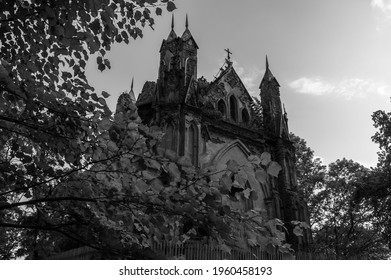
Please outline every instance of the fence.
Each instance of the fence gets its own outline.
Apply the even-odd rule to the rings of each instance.
[[[212,243],[191,242],[187,242],[183,244],[174,244],[167,242],[161,242],[153,245],[152,249],[160,252],[169,259],[203,260],[271,260],[294,259],[294,256],[290,254],[286,254],[276,251],[272,253],[261,250],[259,247],[252,247],[247,250],[237,250],[233,249],[228,252],[223,250],[218,246]]]
[[[229,252],[223,250],[215,244],[211,243],[191,242],[187,242],[183,244],[174,244],[167,242],[153,243],[152,249],[159,252],[168,259],[202,260],[295,260],[332,260],[336,257],[322,254],[315,254],[308,252],[297,252],[294,254],[285,254],[275,250],[272,252],[267,252],[262,250],[258,247],[251,247],[246,250],[237,250],[233,249]],[[74,249],[57,254],[49,258],[53,260],[83,260],[92,259],[96,254],[96,250],[88,247],[81,247]]]

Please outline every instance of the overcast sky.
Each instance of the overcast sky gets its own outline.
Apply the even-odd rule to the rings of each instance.
[[[252,95],[259,96],[259,85],[265,70],[265,56],[268,55],[270,68],[281,85],[281,97],[288,114],[290,131],[305,139],[307,143],[326,164],[344,157],[357,161],[367,166],[374,166],[377,161],[377,146],[370,140],[375,131],[371,117],[373,112],[380,109],[391,111],[391,0],[200,0],[174,0],[178,8],[175,12],[175,30],[178,35],[183,34],[186,12],[189,17],[189,28],[199,47],[198,54],[198,77],[204,76],[210,82],[224,61],[225,54],[224,49],[228,48],[233,52],[234,67]],[[99,74],[95,60],[91,59],[88,65],[87,75],[91,84],[98,92],[104,90],[110,93],[109,106],[113,111],[120,92],[130,89],[131,79],[134,75],[134,90],[137,96],[146,80],[153,81],[157,80],[159,52],[162,40],[169,36],[171,15],[167,12],[157,18],[154,32],[149,28],[144,29],[144,38],[133,41],[128,45],[115,45],[107,57],[111,60],[112,69]]]

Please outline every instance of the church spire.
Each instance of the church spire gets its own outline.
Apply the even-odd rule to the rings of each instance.
[[[134,80],[132,77],[131,88],[129,92],[127,90],[120,94],[120,95],[118,98],[116,108],[116,114],[121,113],[125,113],[130,110],[133,110],[131,105],[129,104],[136,104],[136,100],[135,95],[133,89],[133,84]]]
[[[269,66],[267,54],[266,56],[266,69],[269,69]]]
[[[271,134],[276,136],[281,137],[281,132],[286,123],[285,121],[283,108],[281,102],[279,89],[280,85],[272,73],[270,69],[269,61],[266,55],[266,70],[260,85],[260,90],[261,104],[263,112],[264,122],[264,128],[270,132]]]
[[[136,100],[135,95],[133,90],[134,78],[135,77],[132,77],[131,88],[129,93],[131,101],[135,104]]]
[[[181,37],[183,41],[187,42],[189,39],[193,39],[192,40],[196,48],[198,49],[197,43],[195,41],[189,29],[189,25],[188,14],[186,14],[185,26],[185,30]]]
[[[266,56],[266,68],[264,76],[262,80],[259,88],[261,89],[264,84],[274,81],[276,85],[278,87],[280,87],[279,83],[278,82],[272,73],[269,67],[269,63],[267,55]]]
[[[170,41],[176,38],[177,38],[177,36],[174,30],[174,14],[172,14],[171,29],[171,30],[167,39],[167,41]]]

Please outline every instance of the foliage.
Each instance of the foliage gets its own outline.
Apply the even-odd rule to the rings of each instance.
[[[320,211],[318,211],[319,218],[313,226],[314,236],[314,241],[318,249],[322,252],[334,254],[337,259],[372,259],[387,258],[390,252],[381,235],[382,229],[381,224],[375,214],[374,208],[365,197],[361,195],[362,190],[368,188],[368,177],[371,174],[369,170],[361,165],[351,160],[343,159],[330,164],[328,170],[322,190],[316,195]]]
[[[245,211],[242,207],[234,208],[223,203],[224,196],[235,201],[242,201],[246,199],[256,199],[256,192],[246,187],[247,177],[253,176],[266,185],[270,184],[271,176],[277,175],[280,168],[265,151],[260,158],[251,155],[249,165],[241,166],[233,160],[228,161],[224,170],[216,171],[212,169],[198,171],[184,158],[172,160],[161,157],[150,151],[155,150],[162,134],[156,127],[149,128],[141,125],[135,106],[131,103],[127,111],[116,114],[114,120],[104,119],[98,124],[108,126],[97,135],[100,144],[89,154],[87,150],[85,156],[94,160],[90,167],[83,169],[53,183],[50,194],[43,189],[34,188],[32,197],[20,202],[11,202],[9,198],[7,203],[0,206],[0,210],[6,210],[10,213],[20,212],[20,216],[4,220],[3,225],[19,225],[28,230],[20,232],[18,255],[30,254],[32,258],[44,258],[58,250],[62,250],[73,245],[58,235],[58,233],[77,242],[99,250],[99,258],[145,258],[145,248],[150,248],[153,242],[167,241],[175,243],[185,242],[190,239],[216,241],[222,249],[229,252],[232,248],[245,249],[249,246],[258,246],[270,250],[276,247],[285,252],[289,252],[290,246],[284,243],[284,234],[280,229],[284,226],[278,219],[268,220],[266,214],[260,209]]]
[[[98,137],[108,126],[111,113],[107,107],[105,99],[109,93],[96,94],[85,77],[85,66],[91,54],[96,55],[99,69],[110,68],[110,63],[104,56],[114,42],[129,42],[130,38],[142,37],[142,27],[146,24],[153,26],[153,11],[160,16],[164,5],[169,12],[176,8],[172,1],[135,1],[113,0],[65,1],[61,0],[41,1],[11,1],[7,0],[0,3],[0,171],[0,205],[2,213],[0,221],[2,228],[7,228],[6,232],[2,232],[1,237],[8,236],[8,240],[23,239],[23,234],[14,234],[14,228],[22,228],[27,226],[32,229],[51,228],[34,220],[32,213],[40,211],[34,207],[21,208],[17,205],[32,205],[52,199],[61,200],[55,196],[58,183],[99,161],[100,141]],[[16,220],[15,224],[8,223]]]
[[[319,190],[324,182],[325,178],[326,170],[326,166],[322,165],[321,159],[314,157],[314,151],[309,147],[307,145],[306,141],[292,133],[290,133],[290,138],[293,143],[295,147],[296,167],[296,173],[299,191],[302,196],[307,204],[310,217],[310,221],[311,225],[319,218],[318,211],[320,210],[319,205],[316,194]]]
[[[378,259],[387,258],[390,252],[384,238],[386,214],[380,214],[384,209],[384,204],[380,203],[379,198],[373,197],[373,190],[377,189],[374,184],[382,178],[378,171],[368,169],[351,160],[344,159],[331,163],[326,170],[319,159],[314,158],[314,153],[300,137],[291,134],[291,139],[295,143],[297,176],[299,189],[307,202],[313,236],[313,248],[314,252],[336,257],[338,259]]]
[[[369,184],[369,187],[361,190],[361,195],[367,198],[373,206],[380,224],[384,227],[383,237],[391,248],[391,170],[391,112],[387,112],[378,110],[372,116],[374,126],[378,130],[372,138],[373,142],[379,145],[378,159],[378,163],[368,180]]]

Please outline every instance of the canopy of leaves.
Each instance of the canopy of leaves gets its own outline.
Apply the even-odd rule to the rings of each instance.
[[[65,1],[61,0],[41,1],[14,1],[4,0],[0,4],[0,203],[2,210],[0,217],[2,228],[21,227],[29,225],[40,228],[37,221],[33,221],[31,215],[39,209],[18,208],[16,204],[31,200],[31,205],[44,199],[53,198],[59,181],[67,178],[101,160],[100,154],[101,131],[107,129],[111,113],[106,104],[107,93],[96,94],[86,79],[85,72],[86,63],[92,53],[96,55],[100,70],[111,65],[104,56],[114,42],[129,42],[130,38],[142,37],[142,27],[147,25],[154,26],[153,12],[160,16],[163,6],[170,12],[176,7],[171,1],[135,1],[113,0]],[[14,232],[9,229],[6,235],[12,236]],[[11,220],[19,222],[14,224],[8,224]],[[15,238],[20,237],[20,234],[14,234]],[[8,208],[12,204],[16,208]]]
[[[320,191],[314,196],[317,203],[316,213],[317,217],[314,221],[313,229],[314,235],[314,242],[319,250],[324,253],[331,253],[335,255],[337,259],[371,259],[388,258],[391,252],[382,236],[384,228],[376,216],[376,212],[373,206],[367,198],[362,195],[362,190],[368,188],[368,178],[371,174],[370,170],[351,160],[342,159],[330,164],[328,170],[324,183]]]
[[[313,150],[309,147],[307,145],[306,141],[295,134],[291,133],[290,138],[294,144],[295,149],[296,165],[296,172],[299,192],[303,197],[307,204],[310,216],[310,220],[311,224],[315,221],[316,217],[318,217],[317,213],[318,203],[316,200],[315,195],[319,190],[324,182],[325,178],[326,170],[326,166],[324,166],[319,158],[315,158]]]
[[[390,252],[384,235],[386,231],[386,215],[380,214],[384,209],[384,204],[380,202],[379,197],[375,198],[373,194],[375,187],[374,183],[379,181],[382,176],[374,170],[370,170],[351,160],[343,159],[332,163],[326,168],[319,159],[314,157],[314,151],[308,147],[305,141],[291,133],[291,138],[295,146],[297,177],[300,191],[307,202],[314,242],[313,243],[313,251],[332,258],[345,259],[376,259],[387,258]]]
[[[379,145],[378,160],[377,167],[372,172],[368,179],[368,186],[366,189],[362,189],[360,195],[366,197],[372,204],[376,212],[377,217],[384,228],[383,237],[391,247],[391,169],[391,112],[387,112],[378,110],[372,116],[374,127],[378,130],[372,138],[373,142]]]
[[[145,258],[146,248],[150,248],[154,242],[166,241],[176,243],[181,243],[190,240],[208,241],[212,240],[225,250],[237,249],[244,250],[250,246],[260,246],[266,250],[277,248],[287,253],[291,249],[285,242],[284,232],[280,230],[282,222],[278,220],[269,220],[264,210],[258,209],[244,211],[240,208],[236,209],[222,203],[222,196],[229,196],[234,188],[238,198],[256,199],[252,189],[246,189],[246,177],[264,170],[262,184],[270,184],[270,177],[255,155],[248,159],[252,162],[243,167],[233,160],[227,161],[227,167],[216,180],[212,180],[212,175],[217,175],[213,168],[199,171],[187,163],[185,159],[174,161],[159,156],[152,152],[159,141],[162,134],[156,127],[149,128],[141,125],[134,105],[130,105],[130,110],[116,114],[114,120],[106,118],[96,124],[104,127],[96,137],[98,141],[96,148],[85,152],[84,156],[91,159],[89,166],[77,171],[71,168],[67,176],[52,181],[44,187],[28,188],[32,196],[26,196],[26,189],[23,193],[23,201],[18,202],[7,196],[7,203],[0,205],[0,210],[9,214],[0,225],[14,229],[20,227],[17,239],[9,244],[17,244],[17,255],[28,255],[33,258],[44,258],[56,252],[82,244],[95,248],[99,253],[97,258]],[[269,153],[264,153],[260,158],[270,158]],[[270,159],[268,166],[278,164]]]

